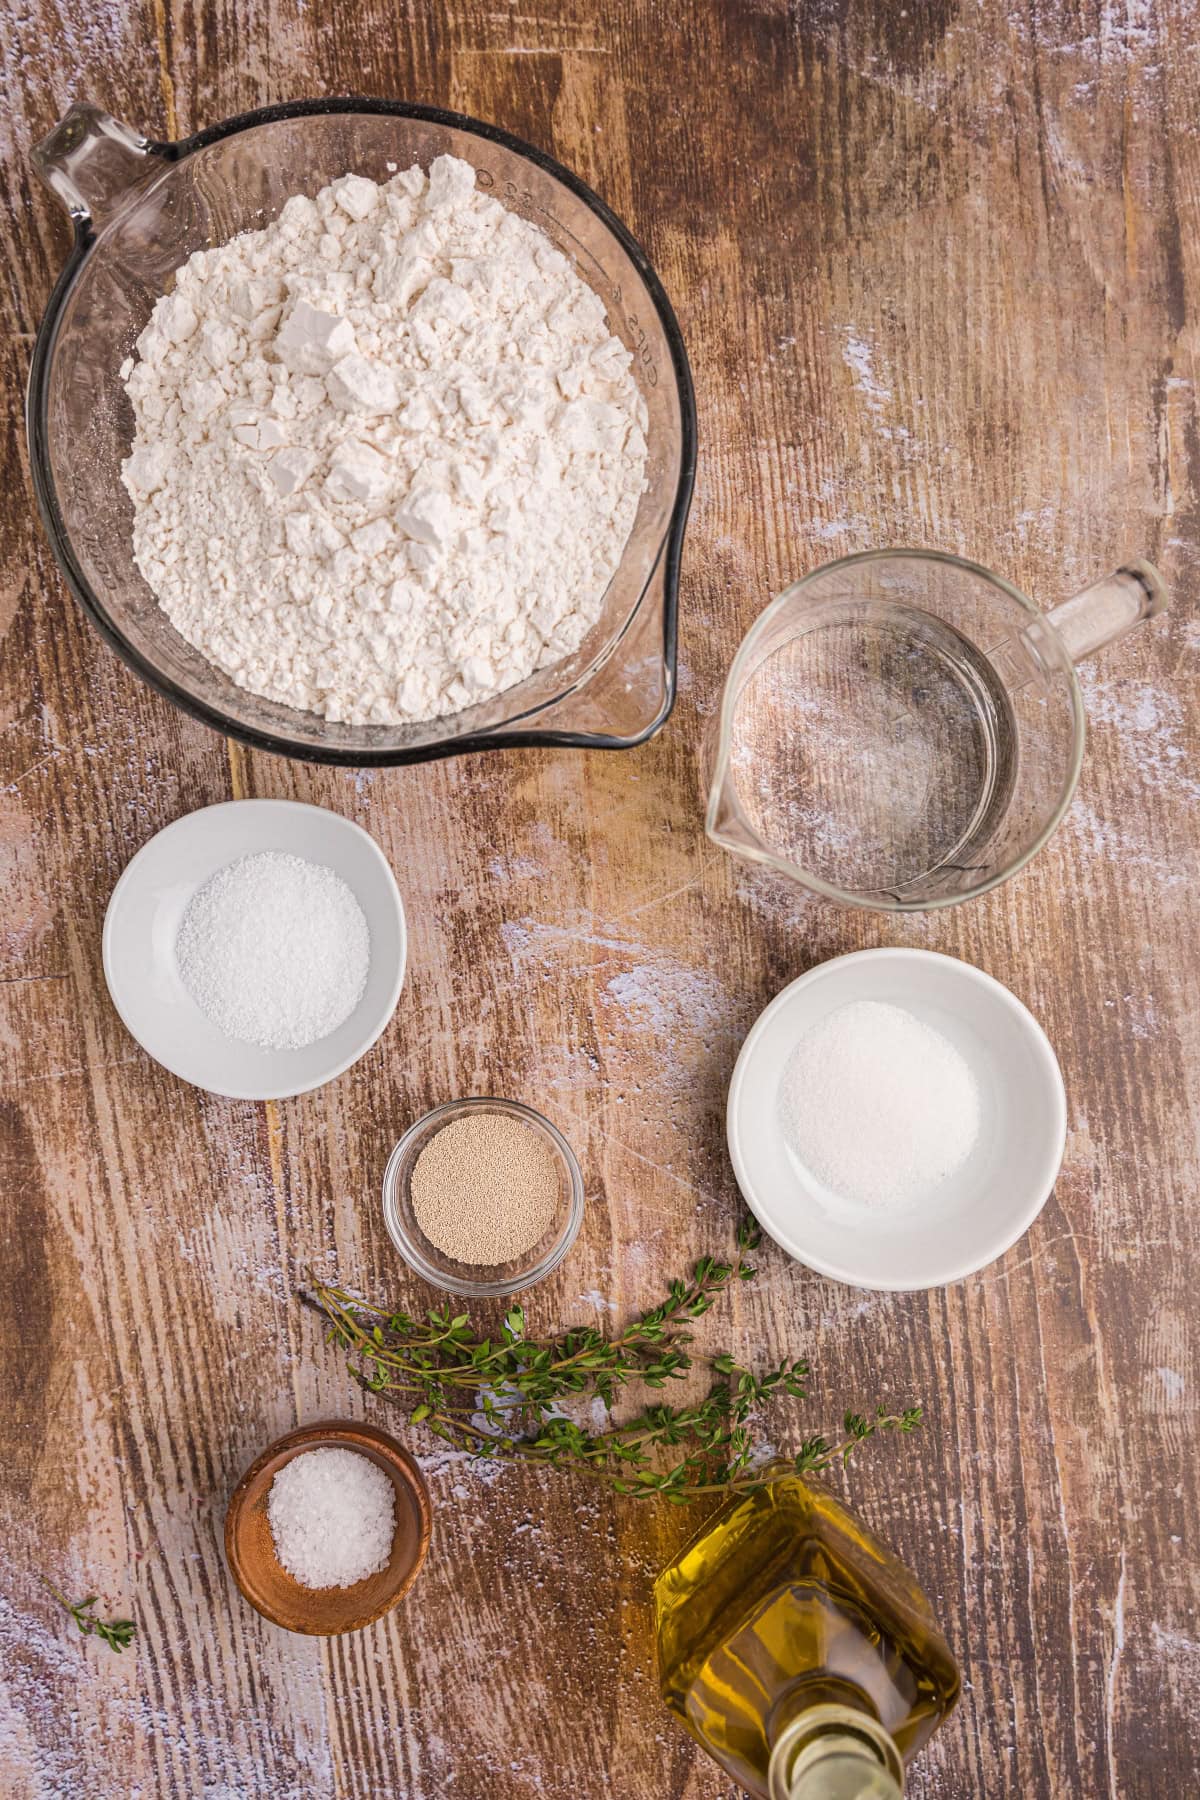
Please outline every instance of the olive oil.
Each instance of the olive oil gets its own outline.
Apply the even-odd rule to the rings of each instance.
[[[658,1578],[655,1587],[661,1689],[667,1705],[724,1769],[754,1795],[780,1800],[901,1793],[904,1768],[956,1704],[960,1676],[923,1593],[907,1570],[827,1492],[783,1470],[756,1492],[731,1498]]]

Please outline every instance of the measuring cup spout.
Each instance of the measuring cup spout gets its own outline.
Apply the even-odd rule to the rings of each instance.
[[[31,150],[31,160],[38,175],[69,213],[79,232],[87,233],[94,224],[103,222],[150,167],[158,166],[163,149],[93,104],[75,103],[46,137]]]

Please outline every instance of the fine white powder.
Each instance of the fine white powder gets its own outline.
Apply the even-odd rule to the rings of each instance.
[[[471,165],[446,155],[379,184],[349,173],[312,197],[293,195],[272,226],[191,256],[155,309],[122,371],[137,427],[122,479],[134,503],[133,546],[138,566],[179,633],[243,688],[288,705],[357,724],[428,720],[485,700],[576,651],[598,617],[645,488],[646,414],[625,347],[609,330],[603,303],[541,230],[478,190]]]
[[[195,893],[186,910],[176,940],[177,965],[185,988],[202,1011],[231,1038],[270,1049],[301,1049],[334,1031],[355,1010],[365,989],[370,959],[370,933],[361,905],[346,882],[332,870],[290,854],[267,852],[244,857],[219,870]]]
[[[267,1499],[268,1521],[278,1560],[293,1577],[308,1589],[347,1587],[388,1566],[395,1530],[395,1491],[391,1479],[375,1462],[359,1453],[339,1448],[316,1448],[296,1456],[275,1474]]]
[[[803,1167],[839,1199],[879,1210],[912,1208],[964,1164],[978,1138],[981,1100],[973,1073],[962,1055],[944,1035],[900,1006],[862,1000],[836,1009],[808,1030],[795,1045],[779,1084],[779,1114],[785,1142]]]

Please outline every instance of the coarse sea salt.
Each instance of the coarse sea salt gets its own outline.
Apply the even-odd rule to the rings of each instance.
[[[284,1465],[274,1477],[267,1500],[268,1521],[277,1557],[285,1569],[304,1586],[311,1589],[351,1586],[388,1566],[395,1530],[395,1493],[392,1481],[378,1465],[358,1452],[326,1447],[303,1452]]]
[[[876,1001],[857,1001],[838,1008],[812,1026],[797,1042],[781,1076],[778,1100],[780,1124],[786,1144],[801,1165],[838,1199],[880,1212],[909,1210],[928,1197],[965,1163],[977,1139],[980,1125],[980,1096],[975,1077],[963,1056],[943,1034],[902,1007]]]
[[[202,1011],[231,1038],[270,1049],[300,1049],[335,1031],[353,1012],[365,991],[370,959],[370,933],[363,911],[351,888],[334,871],[291,854],[266,852],[240,858],[215,873],[194,895],[185,912],[176,941],[177,966],[185,988]]]

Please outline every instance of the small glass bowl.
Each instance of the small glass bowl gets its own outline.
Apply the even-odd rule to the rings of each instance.
[[[583,1181],[575,1155],[561,1133],[542,1115],[522,1103],[491,1097],[471,1097],[440,1105],[417,1121],[397,1143],[388,1162],[383,1181],[383,1214],[389,1237],[413,1270],[430,1284],[453,1294],[470,1298],[511,1296],[543,1279],[561,1263],[574,1242],[582,1221],[584,1205]],[[410,1184],[418,1156],[441,1129],[470,1113],[483,1111],[516,1119],[536,1133],[551,1149],[560,1173],[560,1198],[554,1221],[543,1237],[520,1257],[498,1265],[471,1265],[449,1257],[428,1240],[415,1215]]]

